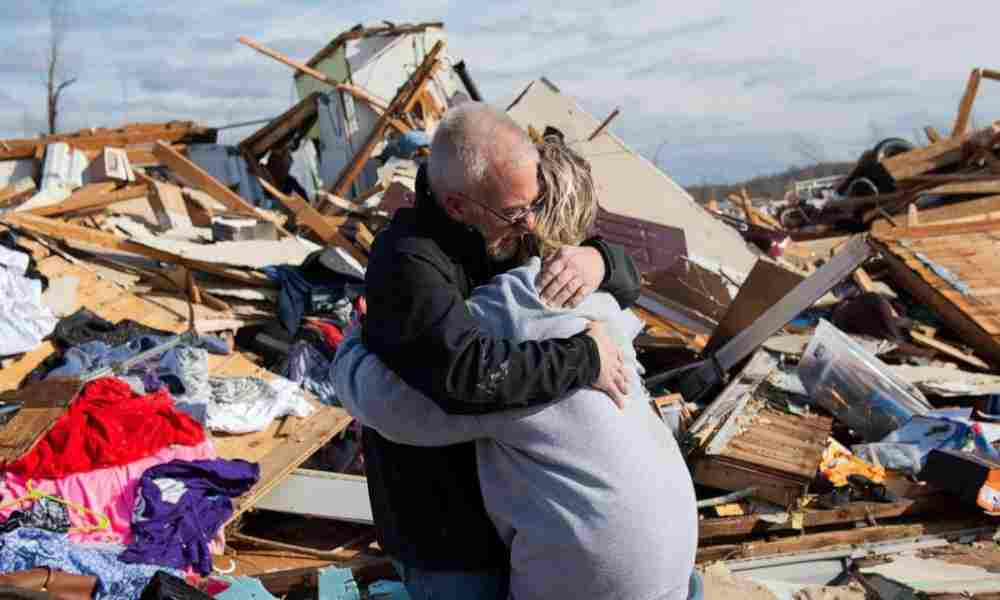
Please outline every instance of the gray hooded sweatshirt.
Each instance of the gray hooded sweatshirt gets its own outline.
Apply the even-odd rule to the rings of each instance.
[[[583,388],[558,401],[537,407],[476,416],[446,414],[430,399],[408,386],[361,344],[357,330],[342,342],[330,372],[340,401],[355,418],[394,442],[422,446],[439,446],[476,440],[480,482],[488,513],[511,552],[511,597],[515,600],[547,600],[567,598],[641,600],[686,599],[697,545],[697,515],[692,480],[672,434],[653,412],[639,377],[640,368],[631,342],[643,326],[633,312],[623,311],[609,294],[595,292],[575,309],[551,309],[542,302],[534,282],[541,268],[537,258],[476,289],[466,305],[490,334],[518,341],[572,336],[585,329],[589,320],[605,321],[624,352],[631,380],[626,408],[620,412],[605,393]]]

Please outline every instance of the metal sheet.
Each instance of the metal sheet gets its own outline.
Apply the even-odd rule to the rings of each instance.
[[[369,497],[367,481],[365,477],[305,469],[297,469],[257,503],[254,508],[326,518],[364,524],[374,524]]]

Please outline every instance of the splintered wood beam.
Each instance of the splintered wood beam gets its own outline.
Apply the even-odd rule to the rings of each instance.
[[[941,140],[941,136],[939,132],[932,126],[927,126],[923,129],[930,143],[935,143]]]
[[[445,42],[441,39],[427,54],[421,64],[414,72],[408,81],[403,85],[376,124],[365,143],[357,152],[350,163],[346,166],[331,190],[334,195],[342,197],[367,162],[376,145],[382,140],[389,125],[389,119],[395,116],[402,109],[406,112],[405,107],[409,106],[431,75],[437,63],[437,58],[445,46]]]
[[[313,92],[294,106],[268,123],[240,143],[239,147],[247,152],[256,159],[261,158],[271,149],[297,131],[303,128],[318,115],[317,100],[320,95],[319,92]]]
[[[158,142],[154,148],[154,153],[166,166],[179,175],[191,185],[200,189],[232,211],[274,223],[278,230],[287,236],[292,235],[282,227],[279,219],[271,215],[264,213],[248,203],[239,195],[217,180],[197,165],[163,142]]]
[[[198,126],[192,121],[151,124],[132,124],[119,129],[84,130],[76,133],[54,135],[31,139],[4,140],[0,146],[0,160],[35,158],[41,159],[48,144],[60,142],[65,142],[73,148],[86,152],[91,151],[98,151],[106,147],[127,148],[133,146],[152,143],[162,140],[172,143],[214,143],[217,139],[217,130]]]
[[[185,266],[218,275],[228,279],[259,286],[267,286],[272,285],[267,278],[254,277],[246,273],[215,264],[185,258],[175,254],[146,246],[103,231],[63,222],[55,219],[24,213],[8,213],[0,216],[0,221],[45,236],[65,241],[70,240],[99,247],[108,250],[128,253]]]
[[[345,237],[339,231],[336,226],[329,222],[329,218],[322,215],[306,201],[295,194],[287,195],[282,193],[271,184],[262,178],[258,178],[262,187],[290,211],[296,217],[296,222],[309,228],[322,240],[327,244],[341,247],[356,259],[363,264],[367,264],[367,258]]]
[[[245,36],[239,36],[238,41],[262,54],[280,62],[300,72],[329,85],[335,85],[338,83],[331,79],[324,74],[302,63],[293,60],[282,54],[257,43]]]
[[[960,136],[947,138],[923,148],[919,148],[885,159],[880,163],[883,167],[896,181],[924,174],[962,161],[965,157],[964,148],[967,143],[987,138],[991,139],[994,134],[1000,131],[1000,121],[980,131],[966,133]]]
[[[620,108],[615,108],[603,122],[599,126],[587,139],[588,141],[592,141],[602,133],[603,133],[613,120],[615,118],[620,114]]]
[[[977,68],[972,70],[964,93],[960,103],[954,126],[950,136],[953,138],[964,134],[967,128],[973,104],[977,94],[981,78],[981,70]]]
[[[17,203],[35,194],[36,192],[36,185],[34,181],[31,177],[24,177],[4,188],[0,189],[0,208]]]
[[[24,212],[43,217],[60,215],[68,213],[101,209],[116,203],[146,196],[149,190],[146,183],[128,184],[116,190],[116,182],[104,182],[93,184],[89,184],[75,191],[68,199],[56,204],[32,209]]]
[[[382,116],[385,112],[387,108],[385,104],[373,96],[368,92],[359,86],[348,84],[337,84],[338,91],[345,92],[360,100],[365,101],[378,116]],[[395,118],[390,116],[390,125],[402,134],[412,130],[410,126]]]

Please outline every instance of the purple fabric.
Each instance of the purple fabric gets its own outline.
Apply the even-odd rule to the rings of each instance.
[[[125,562],[163,565],[183,570],[190,566],[203,575],[212,572],[212,562],[208,545],[219,529],[233,515],[232,499],[246,493],[259,479],[259,467],[256,463],[238,460],[200,460],[190,461],[176,460],[147,469],[140,481],[132,527],[133,541],[119,557]]]

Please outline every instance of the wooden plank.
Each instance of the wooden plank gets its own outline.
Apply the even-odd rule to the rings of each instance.
[[[400,89],[396,96],[379,119],[365,143],[357,152],[350,163],[343,170],[331,190],[334,195],[343,197],[357,175],[364,166],[378,142],[382,139],[389,124],[389,118],[409,105],[430,76],[437,63],[437,57],[441,52],[446,44],[441,39],[425,56],[420,66],[415,70],[410,78]]]
[[[972,200],[968,200],[949,205],[921,210],[920,217],[922,225],[929,225],[937,223],[952,223],[962,221],[982,221],[993,220],[1000,221],[1000,195],[996,195]],[[882,219],[873,223],[872,232],[877,235],[882,235],[895,228]]]
[[[215,143],[217,139],[217,130],[209,128],[201,127],[190,121],[164,123],[133,124],[117,129],[86,130],[74,133],[54,135],[31,139],[4,140],[0,148],[0,160],[22,159],[35,157],[38,152],[44,153],[46,145],[58,142],[68,143],[71,147],[85,151],[98,151],[107,146],[125,148],[135,145],[148,144],[161,140],[171,143]]]
[[[245,36],[239,36],[238,41],[262,54],[290,67],[301,73],[309,76],[321,82],[334,86],[337,82],[329,78],[324,74],[306,65],[293,60],[282,54],[258,43]]]
[[[925,134],[927,137],[930,143],[935,143],[941,140],[941,136],[939,132],[932,126],[926,126],[924,129]]]
[[[4,207],[16,204],[30,197],[35,194],[37,189],[33,178],[29,177],[24,177],[0,190],[0,207]]]
[[[805,493],[807,483],[798,479],[740,465],[714,457],[703,457],[695,461],[692,477],[698,484],[723,490],[736,491],[756,486],[755,497],[761,498],[782,506],[791,506]]]
[[[367,103],[378,116],[385,114],[387,107],[384,103],[360,86],[352,84],[337,84],[338,91],[345,92]],[[413,129],[408,125],[390,115],[388,118],[391,126],[402,134],[408,132]]]
[[[882,252],[883,258],[889,266],[891,275],[900,287],[931,308],[943,319],[945,323],[982,356],[996,363],[1000,363],[1000,343],[938,289],[926,281],[897,255],[895,249],[879,241],[874,241],[875,246]]]
[[[941,531],[937,524],[920,523],[914,524],[890,525],[843,530],[792,537],[771,542],[753,542],[736,545],[702,546],[696,554],[696,563],[700,564],[722,560],[753,558],[814,550],[825,550],[865,543],[872,543],[918,537],[935,530]]]
[[[342,235],[336,227],[325,217],[303,199],[294,194],[290,195],[283,194],[262,178],[257,178],[264,189],[296,216],[296,222],[308,227],[327,244],[338,246],[348,252],[363,265],[367,264],[367,258],[355,245]]]
[[[1000,176],[993,176],[993,179],[977,181],[971,181],[948,183],[920,191],[917,195],[924,196],[930,195],[935,196],[964,195],[984,194],[1000,194]]]
[[[245,201],[242,197],[217,180],[208,173],[165,143],[158,142],[154,148],[154,153],[163,161],[166,166],[186,180],[189,184],[202,190],[231,210],[236,212],[272,222],[285,236],[291,236],[282,226],[280,220],[274,216],[259,210]]]
[[[879,240],[884,241],[906,239],[916,239],[930,237],[937,237],[949,235],[966,235],[978,233],[985,233],[996,234],[1000,233],[1000,219],[992,219],[979,222],[960,223],[952,224],[922,225],[914,228],[896,228],[874,237]]]
[[[260,159],[272,148],[289,138],[294,133],[304,128],[314,120],[318,114],[317,103],[319,92],[313,92],[304,99],[274,119],[242,141],[238,146],[246,151],[255,159]]]
[[[608,116],[591,134],[587,139],[588,141],[592,141],[604,131],[610,124],[620,113],[620,108],[615,108]]]
[[[972,70],[956,116],[956,120],[951,133],[951,137],[957,137],[963,135],[967,128],[972,109],[978,90],[981,78],[981,70],[977,68]]]
[[[153,211],[160,229],[167,230],[177,227],[189,227],[193,225],[187,210],[187,206],[178,186],[168,183],[155,180],[140,171],[136,171],[136,178],[147,185],[149,190],[148,201]]]
[[[56,422],[82,388],[82,384],[78,379],[62,378],[52,378],[30,384],[16,394],[16,400],[23,403],[21,410],[7,423],[0,428],[0,466],[13,462],[29,451],[35,444]]]
[[[35,233],[61,240],[72,240],[110,250],[134,254],[181,265],[215,274],[225,278],[255,285],[267,285],[267,280],[250,276],[235,270],[218,265],[185,258],[175,254],[155,249],[105,232],[52,219],[28,214],[8,214],[0,216],[0,220]]]
[[[761,258],[757,262],[710,338],[705,350],[708,354],[715,351],[752,323],[764,312],[782,298],[805,278],[801,275],[789,270],[769,260]]]
[[[905,498],[895,503],[855,502],[836,509],[806,509],[802,511],[801,525],[803,529],[822,527],[868,521],[871,517],[878,520],[902,517],[943,513],[955,507],[953,501],[948,495],[934,495],[913,499]],[[763,520],[759,514],[746,516],[702,519],[699,523],[699,540],[703,542],[707,540],[729,537],[742,537],[758,533],[798,529],[791,519],[784,523],[773,523]]]
[[[918,344],[933,349],[967,364],[983,370],[990,370],[990,365],[973,355],[969,354],[939,340],[916,331],[910,330],[909,334],[912,340]]]
[[[57,204],[32,209],[26,212],[38,216],[45,217],[63,215],[69,213],[81,213],[105,208],[114,204],[137,198],[145,197],[150,189],[143,183],[136,183],[117,188],[115,182],[104,182],[95,184],[89,184],[78,190],[66,200]]]
[[[964,157],[963,146],[977,135],[990,135],[1000,132],[1000,122],[977,132],[968,133],[957,137],[948,138],[924,148],[919,148],[888,158],[881,162],[886,171],[897,181],[925,173],[960,162]]]

